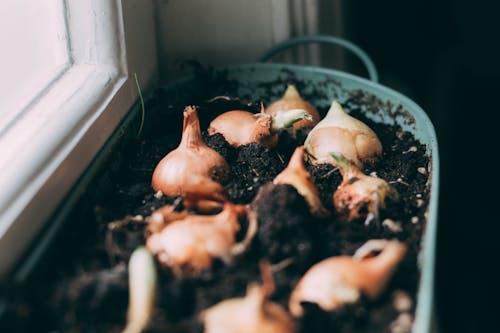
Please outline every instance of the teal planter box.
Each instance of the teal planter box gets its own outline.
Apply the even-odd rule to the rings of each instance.
[[[375,110],[367,110],[366,115],[376,121],[391,124],[397,123],[405,130],[411,133],[422,143],[426,146],[426,152],[430,158],[430,171],[429,175],[430,199],[427,209],[427,221],[423,237],[419,262],[421,275],[417,300],[416,314],[413,329],[414,333],[424,333],[436,331],[434,299],[434,287],[438,208],[439,178],[439,158],[437,138],[433,125],[425,112],[413,101],[399,93],[378,83],[336,70],[313,67],[282,64],[274,64],[258,63],[225,67],[228,79],[237,81],[241,86],[239,94],[259,96],[264,93],[259,91],[260,87],[289,75],[295,80],[305,82],[307,86],[313,87],[315,92],[314,96],[323,96],[307,100],[316,106],[327,108],[334,98],[343,103],[355,92],[361,90],[370,94],[376,99],[375,104],[381,106]],[[193,78],[185,78],[169,85],[164,89],[169,90],[177,89],[181,90],[191,86]]]
[[[314,98],[307,100],[319,108],[327,108],[335,98],[343,103],[359,90],[370,96],[371,108],[364,111],[366,116],[379,122],[400,125],[403,129],[412,133],[426,148],[426,152],[430,159],[429,172],[429,188],[430,198],[426,213],[427,218],[419,259],[420,278],[413,332],[424,333],[436,331],[434,297],[435,260],[436,252],[438,196],[439,190],[439,156],[436,135],[432,124],[424,111],[410,99],[395,91],[377,83],[377,74],[368,57],[363,60],[363,52],[360,56],[367,66],[372,81],[336,70],[296,65],[256,63],[231,66],[220,68],[230,80],[238,82],[238,96],[262,96],[264,92],[262,87],[279,79],[290,77],[305,84],[304,95],[308,95],[307,86],[314,90]],[[50,223],[34,244],[29,254],[18,267],[13,276],[13,283],[22,285],[33,273],[39,262],[62,225],[68,222],[67,218],[89,184],[100,171],[101,167],[108,157],[124,138],[137,132],[137,126],[141,111],[140,104],[138,103],[128,114],[79,180],[58,210]],[[178,80],[162,88],[168,94],[193,88],[194,76]],[[278,47],[268,55],[280,50]],[[288,42],[285,47],[294,46]],[[347,47],[354,51],[348,43]]]

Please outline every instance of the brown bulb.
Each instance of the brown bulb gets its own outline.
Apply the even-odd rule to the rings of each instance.
[[[399,196],[397,191],[384,180],[380,178],[363,174],[359,168],[340,154],[331,153],[331,155],[339,165],[339,169],[344,179],[333,195],[333,203],[339,216],[349,221],[358,218],[365,218],[366,225],[372,220],[378,220],[379,216],[379,209],[385,208],[387,199],[398,200]]]
[[[305,312],[300,303],[305,302],[315,303],[325,311],[331,311],[345,305],[357,302],[363,293],[370,299],[375,300],[383,293],[397,266],[404,256],[407,249],[406,245],[398,241],[382,240],[371,240],[364,244],[353,257],[347,256],[340,256],[328,258],[312,266],[303,276],[291,294],[289,302],[289,308],[292,315],[299,317]],[[368,256],[372,250],[382,250],[379,255],[372,257]]]
[[[166,222],[162,229],[149,235],[145,245],[151,252],[157,255],[160,262],[165,266],[172,268],[174,272],[179,274],[190,273],[195,273],[211,267],[213,258],[218,258],[229,263],[237,255],[246,250],[255,234],[257,228],[255,219],[249,218],[249,225],[244,239],[238,243],[236,239],[236,235],[240,229],[239,218],[244,217],[247,212],[246,206],[236,205],[226,201],[220,214],[210,215],[199,215],[190,213],[178,220]],[[157,211],[157,215],[152,214],[160,221],[162,213]]]
[[[202,139],[199,121],[195,107],[187,106],[183,114],[184,115],[182,138],[179,146],[168,154],[159,162],[154,171],[152,178],[152,186],[156,191],[160,191],[166,195],[219,200],[224,200],[226,196],[222,185],[213,179],[216,178],[224,178],[229,170],[229,166],[223,157],[214,150],[205,145]]]
[[[235,147],[252,143],[257,143],[270,148],[276,146],[279,132],[291,126],[296,122],[303,119],[310,119],[310,115],[305,110],[291,110],[287,113],[282,112],[272,115],[266,113],[262,104],[260,113],[254,114],[247,111],[237,110],[229,111],[222,114],[215,118],[210,124],[208,132],[211,135],[218,133],[222,134],[228,143]]]
[[[241,298],[234,298],[222,301],[215,305],[205,310],[201,313],[200,317],[204,324],[204,333],[211,333],[293,333],[295,329],[293,321],[289,314],[279,305],[267,299],[274,290],[274,282],[270,265],[261,264],[261,271],[263,274],[263,285],[261,286],[254,284],[249,286],[246,296]]]
[[[307,137],[304,144],[308,153],[307,156],[310,163],[315,164],[328,163],[337,166],[336,162],[330,155],[331,152],[342,154],[346,158],[357,166],[362,167],[366,162],[373,163],[382,153],[382,146],[380,141],[375,132],[362,122],[346,113],[337,101],[333,101],[331,106],[325,118],[318,123],[310,132]]]

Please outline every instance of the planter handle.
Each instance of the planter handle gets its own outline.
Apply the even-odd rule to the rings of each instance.
[[[366,52],[353,43],[344,39],[337,37],[325,35],[311,35],[294,38],[292,38],[279,43],[269,49],[261,55],[258,61],[261,62],[265,62],[277,53],[294,46],[312,43],[319,43],[337,45],[349,50],[358,57],[366,68],[371,81],[378,83],[378,74],[375,66],[373,62]]]

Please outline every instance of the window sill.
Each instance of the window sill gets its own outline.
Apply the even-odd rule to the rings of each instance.
[[[9,277],[14,269],[21,264],[20,259],[34,239],[39,234],[62,201],[137,99],[137,87],[130,73],[138,73],[140,87],[145,91],[155,86],[157,69],[153,2],[149,0],[139,2],[130,0],[115,0],[103,2],[64,1],[62,7],[66,18],[65,33],[61,32],[67,39],[69,56],[67,66],[42,92],[26,112],[20,114],[0,136],[0,183],[2,187],[0,194],[0,282]]]
[[[135,88],[124,74],[111,67],[87,65],[80,65],[72,68],[56,83],[47,96],[30,112],[30,116],[19,120],[0,141],[5,148],[0,157],[3,183],[0,198],[0,253],[9,253],[9,257],[0,261],[0,272],[6,272],[41,228],[52,212],[67,193],[80,174],[87,166],[135,100]],[[32,144],[34,142],[44,142],[43,146]]]

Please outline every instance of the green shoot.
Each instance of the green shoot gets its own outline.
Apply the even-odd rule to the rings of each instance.
[[[139,128],[137,135],[137,137],[139,137],[143,129],[145,117],[145,105],[141,90],[138,80],[137,74],[136,73],[132,74],[134,75],[135,83],[138,90],[138,94],[141,106],[141,120]]]
[[[278,111],[272,118],[272,131],[276,133],[282,130],[291,126],[298,121],[305,119],[311,121],[312,117],[306,110],[302,109],[293,109],[289,110],[283,111]]]
[[[330,156],[336,161],[336,163],[342,172],[342,174],[348,171],[351,163],[350,162],[343,154],[336,152],[329,152]]]

